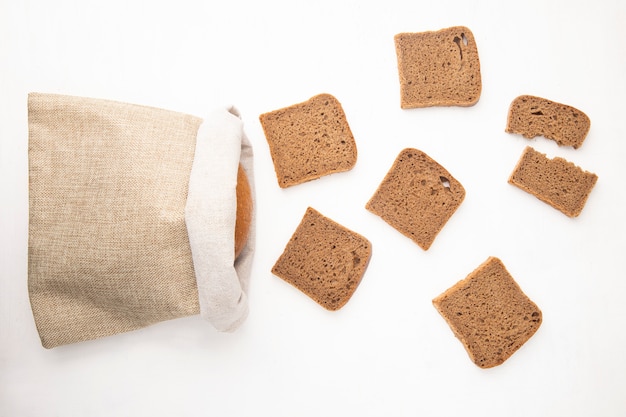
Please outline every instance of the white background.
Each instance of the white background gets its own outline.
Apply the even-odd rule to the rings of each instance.
[[[626,141],[624,102],[626,95],[626,3],[622,1],[336,1],[88,1],[0,0],[0,416],[507,416],[626,416],[625,212]],[[31,314],[27,293],[28,175],[26,98],[30,91],[88,96],[160,107],[201,116],[218,106],[237,105],[255,150],[258,228],[257,250],[251,284],[249,318],[235,334],[219,334],[197,316],[175,320],[130,333],[50,350],[41,347]],[[475,366],[430,301],[470,272],[489,256],[499,256],[522,288],[541,307],[545,320],[535,336],[501,366],[486,371]],[[300,102],[325,91],[341,101],[358,146],[358,163],[349,171],[283,190],[279,188],[258,117],[261,113]],[[362,282],[350,302],[339,312],[329,312],[269,272],[308,206],[369,238],[373,246],[373,256]],[[435,30],[456,25],[468,25],[477,40],[483,80],[482,97],[474,107],[401,110],[393,35],[400,32]],[[418,147],[447,168],[466,187],[466,199],[427,252],[363,208],[401,149]],[[561,156],[600,176],[580,217],[571,219],[506,182],[527,144],[551,156]],[[584,145],[576,151],[539,137],[531,141],[504,132],[509,103],[520,94],[534,94],[580,108],[591,118],[592,126]]]

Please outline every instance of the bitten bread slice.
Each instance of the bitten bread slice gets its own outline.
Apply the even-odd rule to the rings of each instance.
[[[260,119],[270,150],[279,186],[283,188],[303,183],[329,174],[351,170],[358,159],[356,144],[342,107],[338,100],[330,94],[320,94],[304,102],[260,115]]]
[[[526,296],[498,258],[490,257],[463,280],[459,282],[433,300],[433,304],[449,325],[456,337],[461,341],[473,362],[481,368],[490,368],[501,364],[523,345],[540,327],[542,320],[542,313],[535,303]]]
[[[397,62],[400,82],[401,104],[402,109],[435,106],[471,106],[477,103],[481,94],[482,87],[479,56],[475,40],[473,34],[467,27],[457,26],[435,31],[397,34],[394,39],[397,57]]]
[[[402,150],[373,196],[366,205],[366,209],[380,217],[404,235],[410,238],[424,250],[428,250],[437,235],[465,198],[465,191],[462,185],[444,168],[422,151],[410,148]]]
[[[558,157],[551,159],[530,147],[526,147],[522,155],[508,181],[510,183],[531,194],[570,217],[575,217],[580,214],[598,178],[596,174],[585,171],[562,158]]]
[[[527,138],[532,138],[539,136],[554,140],[561,146],[571,146],[576,149],[580,147],[588,134],[590,127],[590,119],[585,113],[571,106],[555,102],[539,97],[527,95],[523,95],[514,99],[509,109],[506,132],[520,134]]]
[[[294,286],[325,308],[332,311],[340,309],[349,301],[360,282],[367,268],[371,255],[371,244],[367,239],[324,216],[314,209],[309,207],[281,255],[272,269],[272,273]]]

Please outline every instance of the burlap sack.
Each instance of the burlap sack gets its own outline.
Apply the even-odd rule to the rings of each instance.
[[[30,94],[28,101],[29,133],[29,205],[28,287],[35,323],[44,347],[48,348],[134,330],[157,322],[200,313],[220,331],[233,331],[247,316],[247,289],[254,246],[254,218],[248,245],[234,263],[234,233],[237,167],[240,161],[247,172],[253,190],[252,149],[244,134],[241,120],[232,108],[216,111],[204,119],[171,111],[103,100],[46,94]]]

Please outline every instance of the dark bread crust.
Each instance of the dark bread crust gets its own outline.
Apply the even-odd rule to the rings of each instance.
[[[457,26],[435,31],[412,33],[399,33],[394,37],[400,83],[401,105],[402,109],[436,106],[471,106],[477,103],[481,95],[482,85],[478,52],[473,34],[467,27]]]
[[[355,141],[340,102],[330,94],[320,94],[304,102],[260,115],[260,121],[269,146],[279,186],[284,188],[319,178],[325,175],[351,170],[356,163],[357,150]]]
[[[433,300],[433,304],[449,325],[456,337],[461,341],[473,362],[481,368],[490,368],[501,364],[523,345],[540,327],[542,320],[542,311],[523,292],[498,257],[490,257],[467,277],[450,288]]]
[[[559,146],[572,146],[575,150],[582,145],[590,129],[590,119],[585,113],[571,106],[530,95],[523,95],[514,99],[510,106],[507,121],[506,132],[520,134],[527,138],[532,138],[540,136],[556,141]]]
[[[535,150],[531,147],[526,147],[508,181],[511,184],[531,194],[570,217],[575,217],[579,215],[584,207],[589,196],[598,179],[597,175],[583,170],[572,163],[560,157],[549,159],[546,155]]]
[[[272,268],[272,273],[294,286],[325,308],[332,311],[340,309],[349,301],[359,284],[367,268],[372,253],[371,244],[367,239],[326,217],[309,207],[281,255]]]
[[[444,168],[422,151],[411,148],[406,148],[400,152],[387,174],[372,197],[366,205],[366,209],[379,216],[398,231],[411,239],[423,249],[428,250],[437,235],[465,198],[465,191],[462,185]]]

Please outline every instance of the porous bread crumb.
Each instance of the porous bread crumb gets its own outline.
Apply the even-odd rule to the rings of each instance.
[[[533,336],[542,323],[542,313],[535,303],[526,296],[505,267],[501,260],[495,257],[490,257],[463,280],[459,282],[434,299],[433,304],[446,321],[455,335],[462,343],[473,362],[481,368],[490,368],[501,364],[505,361]]]
[[[272,268],[272,273],[294,286],[325,308],[332,311],[340,309],[349,301],[361,281],[370,260],[372,248],[370,242],[359,234],[326,217],[314,209],[309,207],[281,255]]]
[[[401,108],[405,109],[434,106],[471,106],[477,103],[481,94],[482,86],[479,57],[475,39],[469,28],[462,26],[456,26],[436,31],[409,33],[400,33],[394,36],[400,85],[401,101]]]
[[[509,179],[509,183],[531,194],[570,217],[575,217],[579,215],[584,207],[592,190],[596,183],[598,178],[596,174],[585,171],[565,159],[558,157],[551,159],[529,146],[525,149]]]
[[[539,136],[554,140],[560,146],[572,146],[575,150],[582,145],[590,129],[590,119],[585,113],[571,106],[530,95],[523,95],[514,99],[510,106],[507,121],[506,132],[520,134],[529,139]]]
[[[260,115],[260,121],[269,147],[279,186],[283,188],[299,184],[331,174],[351,170],[356,163],[357,157],[356,144],[341,103],[331,94],[319,94],[304,102]]]
[[[428,250],[438,234],[465,198],[465,189],[448,171],[422,151],[412,148],[406,148],[400,152],[390,169],[374,194],[366,205],[366,209],[377,215],[401,233],[411,239],[423,249]]]

